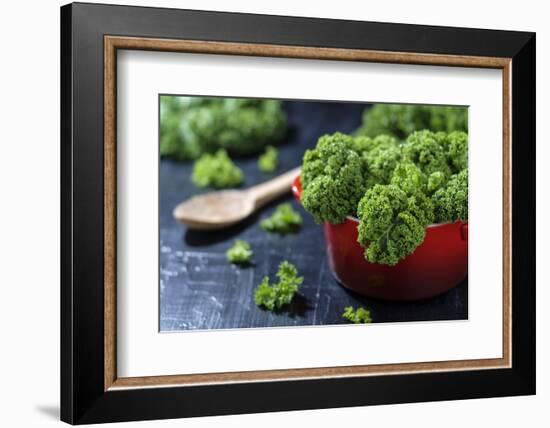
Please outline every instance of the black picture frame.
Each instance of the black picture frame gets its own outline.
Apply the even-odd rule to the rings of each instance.
[[[61,7],[61,420],[76,424],[355,406],[535,394],[535,389],[535,67],[535,33],[259,15],[75,3]],[[477,370],[355,377],[134,389],[104,391],[104,221],[104,148],[104,35],[356,49],[434,54],[501,57],[512,59],[511,107],[512,111],[512,266],[512,367],[503,369]]]

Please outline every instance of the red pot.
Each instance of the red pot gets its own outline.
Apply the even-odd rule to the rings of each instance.
[[[411,254],[394,266],[371,263],[364,258],[364,248],[357,242],[358,234],[357,230],[358,220],[352,217],[348,217],[342,224],[325,223],[324,228],[328,262],[334,277],[346,288],[366,296],[388,300],[415,300],[427,298],[446,292],[457,285],[466,277],[468,270],[468,224],[458,221],[454,223],[436,224],[427,227],[424,242]],[[295,178],[292,188],[293,194],[299,202],[301,193],[300,177]]]

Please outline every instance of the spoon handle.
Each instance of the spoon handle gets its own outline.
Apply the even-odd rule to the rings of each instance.
[[[252,187],[247,190],[254,200],[254,205],[256,209],[262,206],[287,192],[290,192],[292,183],[296,176],[300,175],[300,167],[297,167],[271,180]]]

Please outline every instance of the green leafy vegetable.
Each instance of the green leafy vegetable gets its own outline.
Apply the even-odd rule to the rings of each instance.
[[[417,165],[425,174],[429,175],[435,172],[441,172],[447,177],[451,175],[450,167],[447,163],[447,159],[444,147],[446,135],[445,133],[434,133],[427,130],[413,132],[407,139],[402,148],[403,156]]]
[[[306,210],[312,214],[316,222],[320,223],[324,222],[337,223],[343,222],[347,215],[354,213],[358,202],[365,190],[364,165],[358,153],[352,149],[354,138],[347,135],[339,133],[320,137],[315,149],[306,151],[304,155],[301,175],[302,183],[301,201]]]
[[[432,194],[441,187],[445,184],[445,175],[440,171],[436,171],[429,175],[427,185],[427,190],[428,194]]]
[[[279,205],[278,205],[273,214],[269,217],[263,220],[260,225],[265,231],[283,234],[292,233],[298,231],[302,224],[302,218],[300,214],[292,208],[291,203],[284,203]]]
[[[412,105],[398,105],[378,104],[365,111],[363,115],[363,125],[357,130],[356,134],[374,137],[383,134],[391,135],[401,140],[406,138],[410,134],[416,131],[427,129],[437,132],[438,131],[450,132],[455,131],[467,131],[468,127],[468,113],[467,108],[463,107]]]
[[[272,146],[267,146],[266,150],[263,154],[259,156],[258,161],[258,167],[262,172],[269,173],[273,172],[277,169],[278,163],[278,151]]]
[[[235,264],[244,264],[249,263],[252,257],[253,253],[250,246],[247,242],[243,240],[237,239],[234,243],[234,245],[226,251],[226,256],[228,261]]]
[[[286,131],[287,120],[280,101],[271,100],[162,96],[160,102],[160,152],[162,156],[170,157],[178,160],[195,159],[204,153],[211,153],[222,148],[233,154],[240,155],[256,153],[263,149],[266,144],[275,143],[281,139]]]
[[[435,218],[438,223],[451,222],[458,220],[468,221],[468,169],[466,168],[459,173],[452,176],[447,183],[445,187],[439,189],[433,194],[432,199],[435,211]]]
[[[361,307],[357,308],[355,311],[353,307],[349,306],[345,308],[345,309],[342,315],[343,318],[353,323],[358,324],[367,324],[372,322],[372,317],[371,319],[370,311]]]
[[[425,227],[432,222],[434,217],[432,202],[424,193],[418,192],[409,194],[395,184],[383,185],[378,184],[369,189],[359,203],[358,208],[358,215],[360,222],[358,229],[358,242],[366,248],[365,253],[366,259],[371,262],[385,264],[392,266],[411,253],[423,242],[425,235]]]
[[[278,282],[273,284],[269,284],[269,278],[266,276],[257,288],[254,297],[256,305],[263,307],[269,310],[279,310],[284,306],[290,303],[297,292],[300,286],[303,281],[303,277],[298,276],[296,267],[287,261],[283,261],[279,266],[277,274]]]
[[[191,142],[183,143],[181,133],[181,124],[183,115],[187,109],[206,104],[208,99],[197,97],[190,98],[186,97],[166,96],[160,97],[160,154],[164,157],[169,157],[177,160],[192,159],[198,158],[202,152],[202,148],[196,144]]]
[[[442,223],[468,219],[468,134],[460,129],[467,130],[467,109],[455,107],[397,106],[376,106],[371,111],[379,127],[378,132],[387,132],[387,135],[372,135],[368,132],[354,136],[338,133],[322,136],[318,141],[315,149],[306,151],[302,166],[302,188],[301,203],[317,222],[341,223],[348,216],[356,216],[359,220],[358,241],[365,249],[365,257],[368,261],[393,266],[413,252],[424,240],[427,226],[435,222]],[[431,129],[422,129],[426,125]]]
[[[424,192],[427,184],[427,180],[425,175],[416,164],[409,162],[403,162],[398,164],[396,168],[395,168],[391,177],[390,183],[395,185],[405,192],[407,195],[411,195]]]
[[[192,175],[192,181],[199,187],[207,187],[222,188],[235,187],[239,185],[243,182],[243,173],[231,160],[225,150],[221,149],[213,154],[203,154],[194,164]]]
[[[449,134],[445,140],[446,152],[448,162],[454,173],[459,172],[468,167],[468,135],[464,132],[453,132]]]
[[[369,188],[376,184],[384,184],[388,182],[396,166],[398,165],[402,158],[401,147],[394,138],[386,135],[381,135],[371,139],[368,137],[356,137],[353,145],[360,155],[363,163],[363,171],[366,181],[366,187]]]

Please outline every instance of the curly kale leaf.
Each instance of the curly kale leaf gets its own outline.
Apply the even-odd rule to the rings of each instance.
[[[444,185],[446,180],[445,174],[440,171],[436,171],[429,175],[426,187],[427,192],[430,196],[432,194]]]
[[[280,101],[268,100],[258,101],[252,103],[245,100],[238,102],[232,99],[224,99],[221,104],[196,108],[189,111],[182,120],[182,129],[183,141],[199,145],[205,151],[212,151],[219,147],[224,148],[232,153],[240,155],[253,153],[258,151],[268,143],[277,141],[283,136],[286,129],[286,116],[282,110]]]
[[[382,134],[374,137],[364,136],[356,136],[351,139],[349,143],[350,147],[351,148],[362,156],[366,155],[370,152],[375,149],[382,149],[396,146],[398,143],[394,137],[387,135]]]
[[[421,126],[421,130],[427,126],[422,126],[429,121],[429,111],[425,108],[418,108],[414,106],[400,105],[378,104],[366,110],[363,115],[363,126],[356,132],[361,135],[374,136],[382,134],[387,134],[392,135],[399,139],[403,139]]]
[[[386,136],[380,136],[373,139],[379,143],[371,150],[363,153],[363,157],[367,171],[368,188],[375,184],[387,184],[389,181],[394,170],[402,159],[402,150],[394,138]]]
[[[352,323],[359,324],[367,324],[372,322],[370,311],[362,307],[358,307],[355,311],[352,306],[347,306],[344,310],[342,317]]]
[[[192,181],[199,187],[207,187],[222,188],[235,187],[239,185],[243,182],[243,173],[230,159],[225,150],[221,149],[214,154],[204,154],[194,163],[192,175]]]
[[[392,135],[398,139],[402,140],[415,131],[426,129],[437,131],[451,132],[456,130],[461,131],[467,131],[468,122],[467,117],[468,113],[467,108],[461,107],[452,107],[417,105],[400,105],[378,104],[364,111],[363,118],[363,124],[356,132],[357,135],[364,135],[372,137],[382,134]]]
[[[244,264],[249,263],[253,255],[253,252],[248,242],[238,239],[234,243],[234,245],[226,251],[226,255],[227,259],[230,263],[239,264]]]
[[[164,96],[160,97],[160,153],[162,157],[169,157],[178,160],[193,159],[197,158],[202,152],[200,147],[195,144],[190,143],[184,144],[181,134],[180,128],[183,114],[190,104],[183,101],[195,99],[191,98]]]
[[[354,138],[338,132],[332,135],[324,135],[319,139],[315,149],[306,151],[304,155],[301,175],[302,183],[302,189],[301,201],[305,209],[312,214],[316,222],[341,223],[349,215],[354,213],[358,202],[365,190],[365,184],[363,164],[358,153],[350,148]]]
[[[436,219],[437,223],[452,222],[457,220],[468,221],[468,169],[466,168],[459,173],[452,175],[446,185],[435,192],[432,197]]]
[[[427,128],[433,131],[441,131],[449,133],[456,131],[468,132],[468,107],[442,106],[429,106],[430,118],[428,125],[417,129]]]
[[[284,234],[293,233],[298,231],[302,224],[302,218],[300,214],[292,208],[291,203],[285,203],[277,206],[273,214],[269,217],[263,220],[259,225],[266,231],[275,233]]]
[[[451,171],[448,165],[445,150],[443,146],[446,135],[445,133],[436,133],[426,130],[411,133],[402,147],[403,157],[416,164],[425,174],[429,175],[435,172],[441,172],[447,177],[451,176]]]
[[[303,281],[303,277],[298,276],[297,270],[295,266],[287,261],[283,261],[279,266],[277,274],[278,282],[273,284],[269,284],[269,278],[265,277],[256,289],[254,297],[256,305],[260,306],[272,311],[279,310],[284,306],[290,303],[297,292],[300,286]]]
[[[367,260],[373,263],[387,264],[393,266],[410,254],[423,242],[425,235],[425,227],[434,221],[433,206],[431,201],[423,192],[414,192],[409,194],[394,184],[384,185],[377,184],[366,192],[364,197],[360,201],[358,207],[359,226],[358,231],[358,241],[365,249],[365,256]]]
[[[454,173],[457,173],[468,167],[468,135],[464,132],[457,132],[459,131],[447,134],[445,141],[447,160]]]
[[[273,100],[233,99],[190,97],[161,97],[160,154],[180,160],[189,159],[195,159],[203,153],[211,153],[222,147],[232,154],[242,155],[259,152],[266,144],[278,142],[286,133],[287,120],[280,101]]]
[[[259,170],[265,173],[269,173],[273,172],[277,169],[278,163],[278,153],[277,149],[272,146],[267,146],[266,150],[263,154],[259,156],[258,161],[258,166]]]
[[[442,172],[438,171],[434,172],[428,176],[422,172],[418,166],[408,161],[405,161],[398,164],[394,170],[389,184],[394,184],[404,191],[409,195],[417,193],[424,193],[428,195],[431,195],[445,184],[446,178]]]
[[[269,310],[274,310],[277,299],[277,294],[275,290],[275,287],[270,285],[269,281],[269,277],[266,276],[255,290],[254,299],[257,306],[263,307]]]
[[[427,179],[425,175],[414,163],[408,162],[402,162],[397,165],[393,171],[390,181],[390,183],[395,185],[405,192],[408,196],[419,192],[425,192],[427,184]]]

